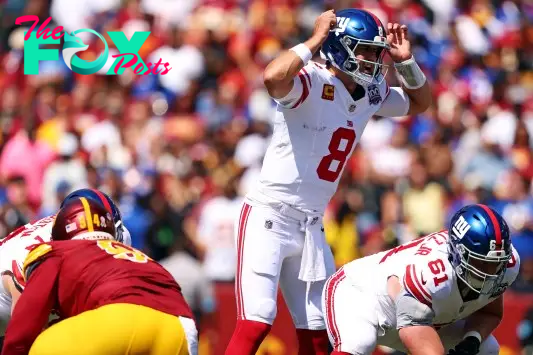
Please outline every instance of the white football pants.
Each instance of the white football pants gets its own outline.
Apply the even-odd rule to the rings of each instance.
[[[300,221],[306,214],[281,202],[264,204],[245,198],[235,232],[238,258],[235,286],[238,318],[272,324],[277,312],[278,283],[296,328],[316,330],[325,328],[322,312],[321,294],[325,281],[307,283],[298,279],[305,236],[300,227]],[[329,246],[323,250],[328,277],[335,271],[334,259]]]

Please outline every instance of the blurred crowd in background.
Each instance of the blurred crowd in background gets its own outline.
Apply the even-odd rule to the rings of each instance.
[[[236,263],[233,230],[241,199],[257,179],[271,131],[270,121],[275,107],[262,84],[262,68],[283,50],[305,40],[311,34],[316,17],[327,8],[361,7],[373,12],[385,23],[392,21],[408,24],[416,58],[432,84],[434,104],[424,115],[370,121],[324,218],[326,233],[338,265],[447,227],[451,215],[464,204],[483,202],[495,207],[507,220],[522,261],[522,272],[513,289],[519,292],[533,292],[533,0],[446,0],[337,0],[0,0],[0,238],[20,225],[55,212],[61,199],[73,189],[89,186],[106,191],[120,207],[134,244],[172,270],[183,270],[176,277],[188,288],[194,309],[207,310],[215,307],[207,285],[211,282],[232,282]],[[172,70],[165,76],[137,76],[129,69],[119,76],[73,74],[61,60],[41,62],[39,76],[23,75],[23,38],[26,28],[14,24],[16,17],[27,14],[53,18],[48,27],[62,25],[68,32],[87,27],[105,35],[112,54],[118,53],[106,31],[123,31],[129,37],[136,31],[152,31],[139,53],[147,62],[169,62]],[[90,61],[98,56],[103,46],[94,35],[83,39],[91,47],[79,56]],[[392,69],[387,74],[390,86],[399,85]],[[105,74],[111,62],[101,72]]]

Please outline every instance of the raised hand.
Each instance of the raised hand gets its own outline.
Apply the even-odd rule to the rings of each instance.
[[[397,23],[388,23],[388,29],[387,40],[390,46],[389,53],[394,62],[400,63],[412,57],[411,44],[408,38],[408,29],[406,25],[401,25]]]
[[[334,10],[329,10],[324,12],[316,19],[313,33],[313,37],[317,38],[321,43],[326,39],[328,35],[330,30],[336,27],[337,21],[336,16]]]

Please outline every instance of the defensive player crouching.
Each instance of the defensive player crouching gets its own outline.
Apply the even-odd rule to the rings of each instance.
[[[348,263],[329,279],[324,290],[323,299],[328,332],[335,354],[371,354],[378,343],[414,355],[476,355],[498,355],[499,345],[492,333],[500,322],[503,314],[503,294],[509,285],[513,283],[519,271],[519,257],[511,243],[508,226],[500,215],[486,205],[469,205],[458,211],[452,219],[449,231],[438,232],[395,248]]]
[[[114,240],[116,231],[111,215],[101,203],[84,197],[70,199],[58,212],[52,231],[52,241],[38,246],[29,253],[23,265],[23,274],[26,284],[8,325],[2,355],[26,354],[37,355],[95,355],[99,354],[120,355],[131,353],[140,354],[175,355],[196,354],[197,333],[191,312],[173,278],[164,268],[141,252]],[[59,314],[61,321],[42,331],[52,310]]]
[[[20,290],[16,288],[24,285],[24,281],[20,271],[26,257],[31,249],[37,245],[51,240],[52,227],[54,223],[56,215],[51,215],[34,222],[25,225],[17,229],[0,241],[0,273],[2,277],[2,281],[0,284],[0,318],[5,321],[9,320],[12,311],[20,295]],[[131,246],[131,235],[122,222],[121,214],[118,208],[109,196],[99,190],[87,188],[72,191],[62,202],[61,207],[70,200],[75,198],[82,197],[100,202],[112,216],[116,229],[115,239],[120,242]]]
[[[332,10],[321,14],[316,21],[313,37],[283,53],[269,64],[263,73],[264,83],[270,95],[277,103],[272,140],[267,150],[258,183],[246,197],[235,233],[238,257],[236,278],[237,324],[231,340],[226,351],[226,355],[254,355],[270,329],[276,315],[279,284],[297,330],[299,355],[326,355],[328,350],[328,339],[321,307],[321,296],[325,281],[335,270],[333,259],[323,233],[322,218],[326,206],[336,190],[345,165],[362,135],[366,125],[373,115],[392,117],[424,112],[431,103],[431,92],[425,76],[412,56],[410,42],[407,35],[407,26],[389,23],[387,28],[370,12],[358,9],[345,9],[335,14]],[[385,78],[384,56],[389,53],[403,86],[389,88]],[[327,62],[325,66],[310,59],[320,49]]]

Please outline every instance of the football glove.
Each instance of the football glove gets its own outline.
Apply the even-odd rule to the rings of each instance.
[[[468,336],[455,346],[456,347],[448,352],[448,355],[474,355],[478,354],[480,348],[481,342],[474,336]]]

